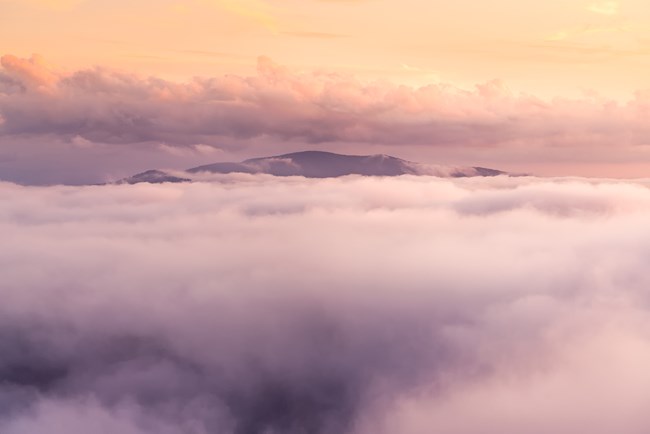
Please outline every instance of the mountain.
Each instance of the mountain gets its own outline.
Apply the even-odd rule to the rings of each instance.
[[[131,184],[141,182],[159,183],[164,182],[186,182],[192,180],[192,175],[198,175],[202,173],[217,173],[221,174],[234,173],[267,174],[278,176],[303,176],[309,178],[328,178],[349,175],[378,176],[421,175],[447,177],[495,176],[507,173],[498,170],[480,167],[468,167],[446,166],[413,162],[382,154],[362,156],[358,155],[345,155],[321,151],[305,151],[274,156],[249,159],[242,162],[223,162],[200,166],[188,169],[180,174],[172,174],[158,170],[150,170],[122,180],[120,183],[127,183]]]
[[[144,172],[143,172],[121,180],[116,183],[119,184],[135,184],[144,182],[151,183],[164,183],[168,182],[173,183],[187,182],[191,182],[193,180],[189,178],[175,176],[160,170],[149,170]]]

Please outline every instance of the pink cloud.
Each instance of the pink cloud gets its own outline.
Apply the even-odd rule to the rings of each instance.
[[[60,77],[48,67],[42,56],[35,54],[29,59],[22,59],[12,55],[5,55],[0,58],[0,64],[8,75],[18,81],[26,91],[34,90],[41,91],[47,90],[56,85]]]
[[[591,96],[580,99],[561,98],[545,99],[512,91],[501,80],[491,80],[467,90],[443,83],[412,87],[384,82],[365,82],[354,77],[320,71],[298,72],[263,57],[259,57],[257,74],[249,76],[228,75],[175,82],[154,77],[145,77],[100,67],[63,73],[52,69],[38,56],[27,60],[4,55],[0,78],[0,142],[11,143],[28,138],[33,142],[52,142],[47,137],[68,141],[76,137],[105,144],[129,145],[122,150],[154,145],[193,147],[198,144],[216,147],[236,155],[244,148],[248,156],[264,156],[281,151],[340,146],[372,153],[372,149],[381,147],[381,152],[418,159],[419,154],[447,155],[449,163],[500,166],[500,160],[509,162],[508,171],[531,171],[529,163],[560,161],[567,164],[594,161],[602,165],[613,160],[632,164],[650,160],[645,147],[650,136],[650,97],[647,91],[638,91],[629,101],[617,101]],[[476,161],[476,152],[488,153],[492,158]]]
[[[168,144],[215,143],[224,138],[253,138],[263,136],[314,143],[331,142],[360,142],[401,145],[414,144],[438,146],[452,145],[503,146],[524,142],[549,145],[602,145],[631,146],[645,144],[648,131],[644,118],[648,111],[648,98],[643,92],[626,103],[591,98],[580,100],[562,99],[544,100],[530,95],[513,93],[500,80],[489,81],[468,90],[441,83],[415,88],[380,82],[362,82],[352,77],[323,73],[298,73],[277,64],[267,57],[258,58],[258,75],[245,77],[229,75],[211,78],[195,78],[184,84],[151,77],[142,77],[101,68],[58,74],[49,69],[39,57],[23,60],[5,55],[2,62],[4,69],[0,114],[5,119],[4,134],[50,133],[82,135],[87,138],[119,143],[162,139]],[[32,93],[33,89],[56,89],[56,93]]]

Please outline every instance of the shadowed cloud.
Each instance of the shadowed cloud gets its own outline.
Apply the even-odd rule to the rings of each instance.
[[[650,357],[646,259],[650,253],[646,228],[650,205],[648,183],[499,177],[450,179],[427,177],[311,179],[240,174],[214,174],[210,182],[40,188],[0,183],[0,226],[6,248],[0,251],[0,352],[0,431],[9,434],[116,432],[134,434],[400,433],[417,434],[443,428],[449,434],[542,432],[606,434],[623,422],[630,433],[641,434],[650,426],[644,407],[650,382],[646,367]]]

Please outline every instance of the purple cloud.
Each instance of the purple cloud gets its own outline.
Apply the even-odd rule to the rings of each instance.
[[[542,432],[606,434],[615,426],[626,426],[626,432],[643,433],[650,425],[646,410],[650,353],[646,260],[650,251],[646,227],[650,206],[648,185],[563,179],[505,178],[447,180],[427,177],[318,179],[274,178],[262,175],[216,175],[210,181],[185,184],[31,188],[0,182],[0,224],[4,248],[0,250],[0,431],[9,434],[119,432],[132,434],[229,433],[423,433],[441,429],[450,434]]]

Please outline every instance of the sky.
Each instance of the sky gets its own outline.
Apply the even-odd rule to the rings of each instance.
[[[462,0],[453,2],[413,0],[206,0],[1,0],[0,52],[24,56],[39,53],[62,67],[83,68],[98,64],[148,74],[179,78],[251,72],[258,55],[265,55],[295,68],[322,68],[419,85],[438,79],[465,86],[496,78],[507,81],[513,88],[546,96],[569,93],[597,92],[610,96],[627,96],[636,90],[648,87],[645,71],[650,51],[650,11],[643,0],[600,1],[552,0],[542,2],[503,0],[484,2]]]
[[[4,179],[27,183],[106,181],[159,165],[176,169],[217,160],[232,160],[307,149],[320,149],[352,153],[385,153],[422,162],[477,165],[540,175],[643,177],[649,172],[650,154],[646,138],[650,88],[646,72],[650,64],[650,8],[644,0],[596,1],[527,1],[315,0],[0,0],[0,173]],[[46,174],[65,165],[64,172]]]

